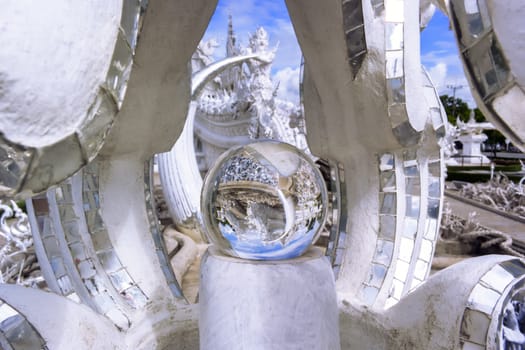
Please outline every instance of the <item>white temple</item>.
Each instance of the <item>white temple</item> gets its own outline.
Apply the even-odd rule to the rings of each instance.
[[[258,28],[246,47],[238,47],[230,30],[227,58],[214,62],[210,55],[214,42],[199,43],[218,2],[214,0],[150,0],[34,1],[6,0],[0,13],[0,200],[25,199],[35,251],[48,291],[0,283],[0,347],[7,349],[193,349],[214,350],[249,349],[465,349],[520,349],[524,345],[525,260],[507,255],[490,255],[465,260],[430,276],[442,210],[444,187],[444,154],[442,147],[447,118],[433,83],[421,65],[420,34],[438,6],[449,18],[470,87],[483,114],[516,146],[525,150],[525,37],[522,32],[525,1],[467,0],[285,0],[305,61],[300,87],[304,114],[304,130],[296,107],[277,100],[269,73],[275,50],[269,47],[266,31]],[[263,239],[254,248],[286,249],[286,244],[320,228],[324,212],[330,225],[324,249],[312,246],[314,238],[292,256],[274,254],[280,259],[255,260],[228,249],[243,233],[219,230],[200,263],[199,303],[190,304],[182,291],[180,275],[172,265],[186,250],[167,249],[155,211],[151,159],[156,155],[169,208],[179,230],[188,233],[201,230],[204,213],[231,227],[246,225]],[[282,139],[306,150],[305,128],[315,165],[306,154],[302,171],[279,147],[243,147],[262,167],[247,166],[247,175],[221,168],[221,176],[208,178],[209,190],[201,194],[202,174],[222,150],[260,138]],[[247,185],[233,195],[217,200],[222,179],[242,179],[265,166],[274,177],[270,187]],[[273,196],[271,201],[252,194],[262,188]],[[294,176],[297,172],[317,174],[314,188],[310,177]]]
[[[266,61],[249,60],[239,66],[233,67],[225,71],[206,84],[197,100],[194,125],[195,131],[195,150],[200,170],[203,174],[212,166],[218,155],[235,145],[246,144],[256,139],[276,139],[292,144],[303,150],[307,149],[305,133],[301,107],[277,98],[278,83],[271,82],[271,65],[277,49],[269,47],[269,39],[266,30],[260,26],[250,37],[248,45],[244,48],[237,43],[230,16],[226,46],[226,58],[250,54],[262,55]],[[192,71],[196,72],[212,63],[216,40],[200,43],[192,59]]]

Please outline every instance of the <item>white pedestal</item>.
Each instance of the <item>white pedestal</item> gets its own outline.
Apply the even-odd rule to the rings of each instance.
[[[237,259],[223,256],[211,247],[203,258],[201,265],[201,279],[199,300],[200,314],[199,322],[200,336],[200,350],[223,350],[317,349],[321,350],[340,349],[338,311],[333,273],[327,259],[323,257],[320,249],[314,248],[301,257],[292,260],[262,262]]]
[[[463,135],[458,138],[463,145],[463,149],[461,153],[466,158],[461,161],[462,164],[475,165],[490,165],[490,160],[486,156],[481,153],[481,145],[488,137],[484,134],[469,134],[467,135]]]

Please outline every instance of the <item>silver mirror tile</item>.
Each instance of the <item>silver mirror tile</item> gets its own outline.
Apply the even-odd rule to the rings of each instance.
[[[78,273],[79,271],[80,277],[84,280],[89,279],[94,277],[97,273],[96,269],[91,259],[87,259],[85,260],[77,263]]]
[[[387,94],[388,100],[390,104],[401,104],[406,102],[404,77],[395,77],[387,80]],[[392,63],[392,61],[389,62]]]
[[[429,162],[428,166],[429,176],[435,177],[437,178],[441,178],[442,173],[441,168],[441,164],[438,160],[438,162]]]
[[[68,221],[62,223],[63,230],[66,240],[71,243],[73,242],[77,242],[81,241],[81,238],[79,224],[77,221]]]
[[[498,42],[493,34],[487,35],[470,47],[464,55],[467,66],[469,67],[477,84],[476,85],[482,98],[487,99],[492,95],[496,93],[505,87],[509,83],[512,76],[501,49]]]
[[[114,250],[109,250],[107,251],[99,251],[96,253],[102,266],[107,273],[111,273],[116,271],[122,268],[122,265],[116,254]]]
[[[410,288],[410,292],[414,290],[418,287],[423,283],[423,281],[416,278],[413,278],[411,282]]]
[[[404,174],[409,177],[415,177],[419,176],[419,166],[417,165],[411,165],[409,166],[405,166],[404,169]]]
[[[380,218],[380,224],[379,237],[389,239],[393,240],[395,235],[396,227],[396,216],[388,215],[380,215],[379,220]]]
[[[468,301],[468,306],[472,309],[480,311],[488,314],[492,313],[493,309],[501,295],[501,294],[495,291],[480,284],[477,284],[474,288],[469,296]]]
[[[413,239],[415,239],[418,228],[418,219],[414,217],[405,217],[403,223],[403,236]]]
[[[148,300],[142,291],[138,286],[134,285],[119,293],[123,296],[123,297],[131,303],[137,306],[144,305],[146,304]]]
[[[499,265],[496,265],[484,275],[481,280],[485,283],[490,287],[500,293],[503,293],[504,289],[513,281],[515,277],[509,272]]]
[[[361,0],[343,0],[342,7],[343,5],[343,24],[345,31],[351,30],[351,29],[364,24],[363,20],[362,5]]]
[[[141,12],[141,4],[139,0],[123,0],[123,6],[120,24],[121,29],[127,41],[130,48],[134,51],[136,46],[137,38],[139,30],[139,20]]]
[[[73,222],[77,220],[78,220],[78,218],[72,205],[58,205],[59,214],[62,222]]]
[[[394,51],[386,51],[385,55],[386,63],[386,79],[404,78],[404,50],[396,50]]]
[[[342,5],[343,19],[343,24],[345,35],[347,50],[347,54],[352,72],[354,78],[355,78],[366,56],[367,52],[366,38],[364,28],[362,4],[362,0],[345,0]]]
[[[433,241],[427,239],[423,239],[421,242],[420,252],[419,256],[422,260],[427,262],[431,262],[433,253],[433,248],[434,244]]]
[[[118,109],[114,99],[105,89],[100,89],[89,111],[80,128],[81,132],[78,133],[79,141],[80,142],[88,160],[93,160],[100,150],[113,123],[113,119],[116,114]]]
[[[401,298],[404,287],[404,282],[401,281],[397,279],[394,279],[392,284],[391,291],[391,297],[397,300],[400,300]]]
[[[388,214],[395,215],[396,213],[396,194],[394,193],[381,193],[380,196],[380,201],[381,205],[380,214]]]
[[[66,269],[64,263],[64,262],[61,256],[52,256],[49,260],[49,261],[54,272],[56,276],[62,276],[67,274]]]
[[[372,264],[370,269],[369,276],[366,282],[369,285],[375,287],[380,288],[383,282],[386,275],[387,269],[385,266],[377,264]]]
[[[395,155],[391,154],[386,153],[388,154],[383,154],[380,156],[379,165],[380,171],[386,171],[393,170],[394,168],[394,156]]]
[[[84,245],[83,244],[79,242],[74,242],[76,243],[69,244],[69,248],[72,255],[74,261],[81,261],[85,260],[89,257],[88,256],[85,251]]]
[[[69,205],[73,204],[72,191],[71,183],[67,180],[65,183],[60,186],[56,188],[55,193],[57,204],[62,205]]]
[[[106,79],[106,87],[113,97],[117,104],[118,108],[120,108],[123,101],[127,84],[131,70],[133,61],[132,50],[124,36],[119,32],[116,42],[110,67]]]
[[[57,282],[60,289],[62,295],[64,295],[68,296],[72,293],[74,293],[74,289],[70,278],[66,275],[57,278]]]
[[[384,9],[384,0],[371,0],[372,7],[374,11],[374,16],[379,17],[383,13]]]
[[[92,278],[91,278],[84,280],[84,283],[90,295],[93,296],[100,294],[100,291],[99,286],[96,280],[98,278],[94,277]]]
[[[427,272],[429,268],[429,263],[422,260],[417,260],[415,266],[414,273],[414,277],[417,279],[421,280],[425,280],[426,276],[427,276]]]
[[[385,302],[385,309],[387,309],[395,305],[399,300],[391,296],[392,297],[387,298],[387,300]]]
[[[428,178],[428,196],[434,198],[441,198],[441,184],[440,177],[436,177],[430,176]]]
[[[88,227],[90,231],[90,232],[94,233],[98,232],[102,232],[106,233],[105,228],[105,226],[98,210],[91,210],[86,212],[85,211],[85,215]]]
[[[512,259],[512,260],[505,261],[501,263],[500,262],[500,266],[510,273],[515,277],[519,277],[525,274],[525,267],[524,263],[520,260],[516,259]]]
[[[112,283],[116,288],[119,293],[128,288],[134,285],[134,283],[127,272],[128,271],[126,271],[122,269],[121,270],[114,272],[108,274],[110,279]]]
[[[485,345],[488,332],[491,320],[485,313],[475,310],[468,308],[466,308],[464,312],[461,326],[460,331],[460,338],[472,343],[479,345]]]
[[[406,197],[405,195],[406,203],[406,210],[405,215],[408,217],[414,218],[418,218],[419,217],[421,197],[418,195],[419,196],[411,195],[407,195]]]
[[[48,257],[58,256],[62,255],[57,241],[55,237],[53,236],[50,236],[43,238],[42,241]]]
[[[110,241],[108,236],[106,232],[102,232],[99,234],[95,233],[95,234],[91,233],[92,235],[91,237],[94,249],[98,252],[98,251],[102,251],[109,250],[113,249],[112,243]]]
[[[417,177],[410,177],[405,179],[406,185],[405,192],[407,195],[414,196],[420,196],[421,194],[421,185],[419,176]]]
[[[385,265],[386,266],[390,266],[392,259],[394,248],[394,244],[392,241],[388,241],[379,239],[377,241],[375,254],[374,255],[373,262]]]
[[[429,218],[436,219],[439,217],[440,199],[436,199],[430,198],[428,200],[428,204],[427,213]]]
[[[425,237],[427,239],[434,241],[437,239],[438,228],[438,224],[437,219],[427,218],[426,222]]]
[[[384,0],[385,14],[385,21],[388,22],[404,22],[404,0]]]
[[[398,258],[408,263],[410,263],[413,251],[414,251],[414,240],[409,238],[403,237],[402,237],[400,241]]]
[[[384,192],[394,192],[396,189],[396,181],[395,172],[393,171],[385,171],[380,173],[380,178],[381,186],[380,190]]]
[[[398,259],[396,262],[394,277],[404,283],[406,280],[408,275],[409,267],[410,264],[401,260]]]
[[[392,51],[393,50],[402,50],[404,47],[404,32],[403,34],[404,24],[402,23],[392,23],[387,22],[385,25],[385,31],[386,39],[385,37],[386,45],[386,50]]]

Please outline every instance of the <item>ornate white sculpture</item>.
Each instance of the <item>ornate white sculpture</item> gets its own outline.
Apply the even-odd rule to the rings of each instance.
[[[304,125],[301,108],[276,97],[276,87],[270,78],[271,63],[274,57],[276,49],[269,49],[268,35],[264,29],[260,28],[251,36],[247,47],[239,47],[236,43],[231,17],[226,46],[227,57],[215,63],[212,56],[217,45],[214,39],[200,43],[192,58],[193,80],[192,78],[193,95],[185,127],[181,136],[171,151],[158,156],[159,171],[164,193],[169,211],[177,227],[190,234],[201,229],[199,208],[202,179],[199,173],[204,174],[214,163],[218,156],[233,146],[247,144],[256,139],[275,139],[289,143],[307,151]]]
[[[28,202],[33,239],[47,285],[56,295],[14,286],[0,286],[0,345],[17,349],[20,339],[27,340],[29,348],[73,349],[110,348],[198,348],[198,306],[186,304],[164,248],[152,201],[150,160],[156,153],[169,151],[184,126],[189,109],[196,111],[194,123],[201,141],[213,140],[215,149],[231,146],[225,143],[236,131],[217,122],[222,106],[207,94],[207,84],[223,70],[241,63],[254,75],[252,80],[217,80],[218,92],[235,92],[246,109],[238,109],[243,140],[249,135],[278,137],[279,115],[268,116],[279,107],[270,103],[274,92],[267,75],[272,56],[264,31],[257,31],[244,52],[236,52],[236,45],[229,46],[231,57],[191,74],[188,65],[216,4],[212,0],[175,1],[151,0],[37,5],[33,2],[8,0],[0,13],[0,23],[8,23],[0,35],[0,131],[0,196],[24,195],[58,185]],[[309,146],[325,167],[323,175],[330,185],[333,229],[329,240],[334,276],[323,258],[307,256],[265,265],[215,254],[204,263],[206,301],[200,307],[202,347],[229,348],[228,341],[248,338],[251,348],[271,348],[259,327],[241,327],[236,321],[264,316],[273,334],[301,336],[291,319],[326,331],[301,340],[304,348],[376,348],[474,349],[512,347],[521,341],[510,318],[505,319],[510,299],[521,303],[525,270],[523,261],[507,256],[489,256],[468,260],[427,279],[438,229],[443,191],[443,158],[438,139],[443,138],[446,120],[436,92],[420,65],[419,32],[428,20],[429,3],[412,0],[349,0],[322,2],[315,0],[287,0],[287,6],[306,62],[301,87]],[[518,146],[524,148],[522,51],[523,38],[519,30],[525,5],[519,0],[509,2],[454,0],[437,4],[448,11],[474,91],[488,118]],[[266,298],[276,292],[265,278],[273,280],[283,270],[301,283],[279,283],[279,297],[272,299],[272,314],[261,313]],[[294,308],[296,290],[307,290],[311,307],[318,307],[315,320],[310,320],[304,304]],[[178,181],[194,171],[180,171],[174,198],[191,197],[195,189],[185,192],[179,186],[192,186],[195,182]],[[239,301],[231,295],[255,298],[258,309],[235,308]],[[30,132],[46,123],[57,128],[41,138]],[[244,272],[241,279],[228,268],[234,265]],[[191,150],[189,127],[182,141]],[[236,81],[241,85],[237,89],[219,84]],[[200,106],[196,97],[202,92],[208,99]],[[324,286],[306,286],[317,278]],[[213,43],[199,51],[201,60]],[[49,305],[51,312],[41,313],[41,305]],[[261,288],[247,285],[252,278]]]

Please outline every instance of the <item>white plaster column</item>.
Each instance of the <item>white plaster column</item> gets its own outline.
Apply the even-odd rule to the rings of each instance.
[[[212,246],[203,258],[201,265],[201,281],[199,294],[200,312],[199,324],[200,332],[200,349],[228,350],[245,349],[255,350],[272,349],[340,349],[338,315],[334,278],[328,261],[323,255],[320,249],[314,248],[301,257],[289,260],[273,261],[252,261],[222,256]]]

